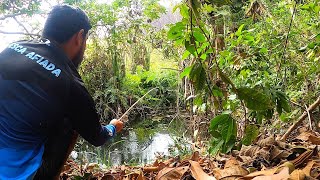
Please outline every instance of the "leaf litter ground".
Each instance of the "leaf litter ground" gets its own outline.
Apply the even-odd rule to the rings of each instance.
[[[59,179],[77,179],[130,180],[147,180],[151,179],[160,180],[191,180],[195,179],[200,180],[212,180],[216,179],[227,180],[287,180],[320,179],[320,152],[319,154],[320,136],[317,132],[305,131],[285,142],[277,140],[274,135],[268,137],[262,138],[251,146],[242,146],[241,151],[234,151],[228,155],[219,155],[215,157],[205,157],[200,155],[199,151],[196,151],[189,157],[182,159],[179,157],[173,157],[165,160],[159,159],[152,164],[141,167],[137,166],[128,166],[124,165],[117,167],[106,169],[102,168],[97,164],[93,163],[82,166],[69,159]]]

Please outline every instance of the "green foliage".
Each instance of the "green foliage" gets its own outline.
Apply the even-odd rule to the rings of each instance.
[[[258,136],[259,134],[259,130],[258,126],[253,124],[249,124],[248,126],[247,124],[245,131],[244,130],[245,134],[245,135],[243,139],[242,140],[242,144],[247,145],[247,146],[251,144]]]
[[[157,91],[147,97],[142,103],[154,109],[165,107],[172,107],[173,103],[182,95],[176,92],[184,88],[184,96],[195,97],[187,108],[197,113],[220,114],[211,120],[210,133],[212,137],[210,151],[213,155],[219,152],[227,153],[234,147],[236,143],[248,145],[254,141],[259,131],[259,127],[278,119],[283,123],[291,122],[302,111],[291,105],[291,101],[302,105],[311,104],[315,97],[319,97],[320,49],[320,6],[319,1],[306,0],[302,2],[281,0],[276,2],[272,1],[206,0],[207,1],[192,0],[178,4],[173,11],[180,10],[181,21],[159,30],[152,27],[150,21],[157,19],[166,10],[159,5],[157,0],[114,0],[111,4],[101,3],[91,0],[87,1],[65,0],[65,3],[76,4],[87,12],[93,25],[92,33],[89,39],[86,58],[80,70],[86,85],[96,101],[98,111],[104,119],[113,118],[126,109],[136,100],[152,88],[157,87]],[[38,12],[42,1],[4,1],[0,3],[0,13],[4,16],[17,13],[25,14],[30,16]],[[163,57],[152,58],[155,47],[162,52],[168,62],[164,62]],[[243,137],[239,137],[237,133],[238,121],[245,125]],[[155,71],[155,66],[160,67],[160,64],[169,64],[163,70]],[[178,67],[170,58],[181,59]],[[183,81],[177,82],[179,74]],[[231,112],[225,115],[220,112]],[[177,72],[168,68],[172,69],[176,68]]]
[[[197,90],[199,91],[203,89],[205,84],[206,75],[205,70],[203,67],[201,63],[196,63],[192,66],[189,76],[190,80],[193,82],[196,89]]]
[[[181,23],[183,22],[178,22],[180,23],[177,23],[173,26],[172,26],[168,32],[168,39],[170,40],[174,40],[181,39],[183,37],[185,29],[186,29],[185,24]]]
[[[154,20],[159,18],[161,14],[165,13],[165,8],[161,6],[158,2],[158,0],[144,0],[143,2],[143,6],[145,7],[144,11],[143,11],[145,15],[149,18],[151,19],[149,20]]]
[[[147,106],[160,108],[166,106],[170,107],[176,99],[176,92],[172,89],[176,88],[176,78],[175,73],[169,72],[156,72],[150,69],[152,57],[152,44],[150,43],[156,36],[163,37],[162,32],[155,33],[149,23],[160,16],[164,12],[164,8],[158,4],[157,0],[148,1],[144,0],[128,1],[114,0],[111,5],[105,4],[100,4],[94,1],[81,1],[76,3],[87,12],[93,26],[92,33],[90,37],[86,54],[86,58],[81,67],[81,73],[87,87],[96,102],[98,111],[101,115],[103,119],[109,119],[117,116],[122,113],[139,98],[152,88],[159,87],[158,91],[147,96],[142,102],[140,106]],[[102,33],[107,35],[101,38]],[[159,58],[153,61],[160,61]]]
[[[259,127],[278,119],[286,122],[293,118],[298,113],[291,106],[290,101],[300,102],[311,104],[314,97],[319,96],[315,93],[319,90],[319,83],[313,80],[319,79],[319,47],[320,43],[319,26],[320,22],[319,15],[320,9],[319,2],[307,1],[302,4],[295,5],[296,1],[281,1],[276,4],[270,1],[253,1],[249,3],[244,1],[199,1],[195,0],[190,3],[182,3],[175,7],[179,9],[183,20],[171,26],[167,38],[171,40],[182,50],[181,56],[186,65],[180,74],[180,78],[186,78],[192,83],[196,93],[195,106],[206,103],[206,109],[216,112],[231,111],[235,119],[245,124],[246,128],[243,133],[244,137],[237,137],[236,133],[234,142],[226,137],[227,132],[223,133],[223,129],[214,130],[210,127],[212,137],[211,150],[214,154],[218,152],[228,152],[226,146],[231,147],[236,143],[236,138],[240,143],[248,145],[254,140],[259,132]],[[210,122],[229,122],[226,115],[218,115]]]
[[[39,11],[40,5],[42,1],[40,0],[14,0],[16,1],[9,0],[5,0],[0,2],[0,13],[4,15],[23,14],[29,15],[30,16]]]
[[[212,146],[208,151],[212,154],[216,154],[220,151],[223,153],[227,153],[231,151],[235,144],[237,135],[237,127],[236,120],[233,119],[230,114],[222,114],[218,116],[217,116],[211,120],[209,131],[212,136],[212,138],[211,142]]]
[[[137,99],[142,96],[149,90],[153,88],[157,87],[157,90],[146,97],[145,101],[146,100],[150,106],[154,108],[154,110],[164,107],[168,107],[172,106],[177,97],[175,90],[177,81],[177,77],[176,72],[172,71],[164,71],[160,72],[156,71],[146,71],[139,67],[136,74],[128,74],[124,80],[123,85],[123,89],[125,93],[135,95]]]
[[[256,88],[252,88],[242,87],[243,88],[238,88],[237,91],[239,98],[245,102],[247,107],[252,110],[260,111],[267,110],[272,108],[272,103],[270,97],[269,97],[262,91]]]

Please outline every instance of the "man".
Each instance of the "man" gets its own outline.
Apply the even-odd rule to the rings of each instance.
[[[96,146],[101,146],[123,128],[123,123],[119,120],[112,120],[109,125],[104,126],[100,124],[93,100],[85,88],[77,70],[83,58],[88,32],[91,27],[88,17],[82,10],[66,5],[58,5],[53,8],[46,21],[41,40],[35,41],[22,41],[10,44],[0,55],[0,179],[53,179],[58,177],[62,167],[75,142],[77,135],[74,130],[90,143]]]

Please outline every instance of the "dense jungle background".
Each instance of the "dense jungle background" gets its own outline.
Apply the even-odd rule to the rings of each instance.
[[[108,123],[111,119],[119,118],[140,98],[144,96],[129,113],[129,118],[124,131],[111,142],[100,148],[95,148],[80,139],[67,164],[60,178],[83,179],[222,179],[228,178],[261,179],[315,179],[319,178],[320,161],[317,145],[320,145],[320,95],[320,2],[316,0],[196,0],[170,1],[148,0],[67,0],[63,1],[29,0],[2,0],[0,4],[0,35],[3,40],[1,48],[14,40],[39,38],[45,17],[53,5],[64,3],[80,7],[88,14],[93,27],[90,31],[85,58],[79,70],[87,88],[94,99],[102,123]]]

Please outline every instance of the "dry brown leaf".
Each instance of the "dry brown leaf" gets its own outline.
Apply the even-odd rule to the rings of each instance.
[[[63,172],[67,171],[71,169],[71,165],[68,164],[64,165],[64,166],[62,170],[62,172]]]
[[[283,151],[277,158],[282,159],[286,159],[293,153],[288,151]]]
[[[223,178],[224,179],[234,179],[236,177],[242,177],[248,174],[248,171],[243,168],[239,165],[239,163],[235,158],[231,158],[231,159],[227,161],[223,170],[219,169],[215,169],[214,171],[215,177],[217,177],[219,179]],[[228,177],[230,178],[227,178]]]
[[[190,163],[190,167],[192,176],[197,180],[216,180],[216,178],[208,175],[208,174],[204,172],[199,163],[194,161],[189,161]]]
[[[297,135],[296,139],[299,139],[303,141],[309,141],[313,144],[318,145],[320,145],[320,137],[315,136],[313,133],[309,132],[305,132],[301,133],[298,137]]]
[[[198,151],[195,151],[192,155],[191,160],[194,161],[199,161],[200,157],[200,155]]]
[[[253,157],[260,149],[260,147],[258,146],[243,146],[240,151],[240,155],[244,156],[248,156]]]
[[[167,167],[161,170],[158,174],[155,179],[158,180],[180,180],[184,173],[188,171],[189,167],[188,166],[185,166],[181,167],[171,168]]]
[[[275,168],[262,171],[259,171],[251,173],[244,177],[244,179],[251,179],[258,176],[269,176],[275,174],[275,173],[279,168],[277,167]]]
[[[217,177],[219,179],[223,178],[224,180],[227,177],[243,177],[247,175],[248,175],[248,171],[243,168],[240,166],[235,166],[233,167],[227,168],[222,170],[218,170],[214,171],[215,177]]]
[[[146,180],[145,176],[144,175],[143,171],[139,170],[136,170],[132,172],[131,173],[126,175],[126,179],[131,180]]]
[[[167,166],[168,165],[174,162],[175,160],[175,158],[171,158],[167,160],[162,163]]]
[[[284,142],[280,141],[276,141],[277,146],[278,146],[283,149],[287,149],[288,146],[289,145]]]
[[[320,138],[316,136],[312,135],[308,137],[310,138],[308,139],[313,143],[311,144],[320,145]]]
[[[274,135],[273,135],[269,136],[269,137],[258,141],[257,144],[261,147],[263,148],[264,147],[273,145],[275,143],[275,139]]]
[[[251,162],[255,160],[251,157],[249,156],[240,156],[238,157],[243,164],[247,165],[251,163]]]
[[[310,134],[311,136],[310,132],[304,132],[302,133],[298,136],[295,138],[303,141],[308,141],[309,139]]]
[[[159,161],[160,160],[156,159],[152,166],[155,167],[159,166]]]
[[[106,174],[102,177],[100,178],[103,180],[113,180],[118,179],[120,178],[116,176],[116,177],[111,174]],[[128,178],[124,178],[124,180],[128,180],[126,179],[130,180]]]
[[[261,159],[261,157],[266,160],[269,160],[270,158],[270,146],[266,146],[262,148],[256,153],[255,157],[260,157]]]
[[[154,172],[159,171],[159,166],[157,167],[143,167],[143,171],[146,172]]]
[[[232,157],[227,161],[226,162],[224,168],[224,169],[229,168],[234,166],[238,166],[239,164],[239,162],[233,157]]]
[[[307,132],[308,130],[309,129],[305,127],[302,127],[298,128],[298,133],[300,133],[300,134],[304,132]]]
[[[304,167],[302,171],[303,171],[305,175],[310,176],[311,169],[312,169],[315,163],[314,161],[309,161],[305,167]]]
[[[290,180],[304,180],[306,176],[306,175],[302,170],[296,169],[298,170],[294,170],[290,175]]]
[[[252,179],[253,180],[286,180],[290,178],[289,169],[288,167],[285,167],[277,174],[266,176],[259,176]]]
[[[271,152],[270,156],[270,160],[272,160],[278,157],[282,154],[284,150],[280,150],[277,146],[273,146]]]
[[[95,168],[99,168],[99,165],[96,163],[91,163],[87,164],[84,168],[86,170],[91,171],[95,169]]]
[[[145,176],[144,175],[144,171],[143,173],[140,169],[140,173],[138,177],[137,176],[137,180],[146,180]]]

